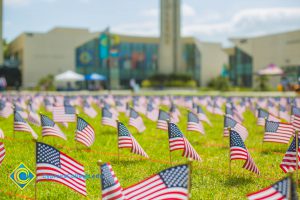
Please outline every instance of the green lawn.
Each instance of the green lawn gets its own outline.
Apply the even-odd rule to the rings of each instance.
[[[186,121],[187,111],[181,108],[182,116],[179,127],[199,154],[203,160],[202,162],[193,162],[192,179],[192,199],[245,199],[245,195],[263,188],[273,183],[285,175],[281,170],[279,165],[288,145],[269,143],[262,144],[263,132],[263,128],[256,125],[256,120],[253,114],[249,111],[245,112],[245,125],[249,132],[249,136],[246,141],[246,145],[261,173],[260,177],[242,168],[243,161],[232,161],[232,175],[229,177],[229,157],[228,138],[223,138],[223,117],[207,114],[214,127],[204,124],[206,133],[204,136],[194,132],[186,132]],[[156,129],[156,123],[154,123],[144,117],[144,121],[147,129],[144,133],[140,134],[136,132],[134,128],[128,127],[134,136],[150,157],[150,159],[146,160],[139,156],[131,155],[129,151],[124,149],[120,150],[120,162],[118,162],[117,133],[113,128],[105,127],[100,124],[100,114],[93,120],[89,119],[86,115],[80,114],[95,128],[96,136],[96,142],[89,150],[74,141],[74,136],[75,124],[71,124],[68,128],[61,128],[68,137],[68,141],[53,137],[41,138],[41,129],[34,127],[39,136],[39,141],[52,145],[84,165],[86,174],[99,174],[98,160],[105,162],[110,162],[122,186],[126,187],[137,182],[166,168],[172,166],[169,162],[168,137],[167,133]],[[15,139],[13,136],[13,119],[12,116],[8,119],[0,119],[0,126],[4,132],[6,137],[3,141],[6,148],[6,156],[0,168],[0,199],[34,199],[34,181],[29,184],[24,190],[20,190],[9,178],[9,174],[22,162],[26,165],[33,171],[35,171],[35,144],[29,134],[20,132],[15,134]],[[60,184],[48,182],[42,182],[37,184],[37,195],[38,199],[86,199],[72,190]],[[100,185],[100,180],[89,178],[87,182],[88,199],[96,199],[101,196]],[[185,163],[187,160],[181,156],[181,152],[172,152],[173,164]],[[127,125],[129,120],[122,114],[119,119]],[[41,111],[49,116],[51,114]]]

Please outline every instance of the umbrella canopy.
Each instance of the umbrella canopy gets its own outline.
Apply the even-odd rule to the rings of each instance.
[[[106,80],[106,77],[102,75],[95,73],[93,73],[85,76],[85,80],[97,80],[101,81]]]
[[[284,73],[282,69],[278,66],[274,64],[271,64],[266,67],[258,71],[258,75],[282,75]]]
[[[67,71],[61,74],[55,76],[55,81],[68,82],[82,81],[84,80],[84,76],[75,72],[74,72],[70,70]]]

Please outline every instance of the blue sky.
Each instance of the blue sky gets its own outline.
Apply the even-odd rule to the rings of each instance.
[[[127,34],[157,36],[159,35],[159,0],[51,0],[4,0],[4,38],[10,41],[23,32],[44,32],[58,26],[63,27],[74,27],[87,28],[93,31],[97,31],[105,29],[105,27],[110,26],[112,31]],[[182,0],[182,34],[186,36],[194,36],[203,41],[221,42],[225,45],[229,44],[227,39],[233,37],[247,37],[300,29],[300,0],[190,0]]]

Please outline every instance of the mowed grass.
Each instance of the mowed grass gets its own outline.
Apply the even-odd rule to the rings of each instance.
[[[182,115],[179,127],[202,158],[203,162],[192,162],[192,199],[245,199],[247,194],[258,190],[270,185],[281,178],[285,176],[279,166],[288,145],[271,143],[262,144],[263,134],[263,127],[257,126],[255,116],[249,111],[244,113],[245,120],[244,124],[250,133],[245,143],[261,173],[260,177],[242,168],[244,161],[232,161],[232,175],[229,175],[229,143],[228,138],[223,138],[223,116],[207,114],[213,125],[212,127],[204,123],[206,134],[201,136],[198,132],[186,132],[187,118],[187,110],[180,108]],[[128,128],[150,157],[148,160],[136,155],[132,155],[128,150],[120,149],[120,161],[118,161],[117,134],[116,129],[100,125],[101,115],[99,114],[95,119],[91,119],[81,112],[80,116],[87,120],[94,127],[96,134],[96,141],[92,147],[88,149],[74,141],[74,132],[76,125],[70,123],[68,128],[60,127],[68,137],[67,141],[53,137],[41,138],[41,128],[32,126],[39,136],[38,140],[53,146],[75,159],[84,165],[86,174],[93,175],[99,174],[99,167],[96,161],[110,162],[122,186],[127,187],[171,166],[187,162],[186,158],[181,157],[181,152],[172,152],[172,165],[169,161],[168,136],[166,132],[156,129],[157,124],[143,117],[147,130],[140,135],[132,126]],[[20,190],[9,178],[9,174],[22,162],[35,172],[35,143],[28,133],[17,132],[13,138],[13,120],[12,115],[9,119],[0,119],[0,126],[5,134],[4,142],[6,150],[6,156],[0,168],[0,199],[34,199],[34,180],[24,190]],[[86,199],[86,198],[61,184],[49,182],[39,182],[37,186],[37,199]],[[100,178],[88,178],[86,182],[88,195],[87,199],[100,199],[101,193]],[[128,118],[121,113],[119,120],[128,126]],[[51,114],[41,110],[50,117]]]

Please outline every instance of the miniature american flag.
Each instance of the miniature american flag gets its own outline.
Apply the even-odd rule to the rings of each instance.
[[[123,190],[124,196],[125,194],[126,199],[136,200],[137,199],[173,199],[184,200],[189,199],[189,191],[188,187],[190,179],[189,174],[189,170],[190,170],[188,165],[179,165],[167,169],[160,172],[148,178]]]
[[[297,106],[292,106],[291,111],[291,121],[293,124],[294,117],[297,116],[295,115],[300,116],[300,108],[296,107]]]
[[[274,116],[270,114],[266,111],[260,108],[258,110],[258,114],[257,125],[264,126],[265,126],[265,121],[266,119],[270,121],[279,122],[280,122],[280,119],[279,119]]]
[[[159,110],[159,114],[157,124],[157,129],[160,129],[166,131],[168,130],[168,125],[167,120],[170,120],[170,117],[168,113],[162,110]]]
[[[102,200],[120,200],[125,199],[123,194],[123,190],[114,172],[110,163],[106,163],[101,165],[101,176],[102,194]]]
[[[285,106],[281,105],[279,107],[279,116],[282,120],[283,119],[288,122],[291,120],[291,117],[288,112]]]
[[[206,121],[204,122],[208,123],[211,127],[212,125],[210,121],[206,115],[201,107],[202,106],[197,106],[197,112],[198,116],[201,121]]]
[[[7,118],[14,112],[12,104],[4,100],[0,100],[0,116],[4,118]]]
[[[39,114],[37,114],[37,113],[33,111],[29,111],[28,118],[28,122],[32,124],[37,126],[41,126],[41,123]]]
[[[4,139],[5,135],[4,137],[4,133],[2,129],[0,127],[0,139]]]
[[[0,144],[0,166],[3,161],[5,156],[6,151],[5,153],[5,148],[3,143],[1,141]]]
[[[295,171],[296,169],[296,137],[294,137],[292,142],[289,147],[280,165],[280,167],[285,173]],[[300,140],[298,136],[298,147],[297,151],[298,161],[298,170],[300,166],[300,147],[299,149]]]
[[[41,114],[42,133],[42,135],[43,137],[48,136],[54,136],[59,137],[65,140],[67,140],[66,136],[65,135],[60,129],[51,119],[46,116]]]
[[[85,120],[80,117],[77,117],[77,128],[75,138],[75,140],[83,144],[88,147],[89,147],[94,143],[95,139],[95,133],[93,127],[86,122]]]
[[[183,150],[183,152],[182,156],[196,160],[201,161],[201,159],[197,152],[196,151],[189,142],[184,136],[182,132],[179,129],[176,124],[172,123],[169,123],[168,131],[169,135],[169,150],[172,151],[179,150]]]
[[[158,120],[159,111],[158,109],[154,107],[153,102],[149,102],[147,105],[147,110],[146,114],[147,118],[154,122]]]
[[[266,142],[272,142],[288,144],[290,140],[290,138],[294,133],[294,129],[292,124],[280,122],[275,122],[266,120],[265,128],[265,132],[263,141]]]
[[[76,111],[74,107],[70,105],[66,105],[62,106],[57,106],[53,107],[53,121],[56,122],[75,122],[76,120]]]
[[[288,200],[297,200],[298,198],[297,192],[296,189],[296,185],[289,176],[279,181],[268,187],[261,190],[247,195],[247,198],[250,200],[259,200],[268,199],[273,200],[277,199]]]
[[[25,132],[31,133],[32,137],[37,140],[38,136],[28,123],[25,121],[19,113],[20,112],[15,111],[14,114],[14,131]]]
[[[75,160],[51,146],[43,143],[37,142],[36,145],[36,182],[48,181],[57,182],[62,184],[76,191],[85,196],[87,195],[86,188],[85,174],[84,170],[84,166],[79,163]]]
[[[241,124],[239,123],[234,119],[230,116],[229,115],[225,115],[224,118],[224,137],[228,137],[229,136],[229,132],[228,128],[232,129],[233,130],[234,130],[239,133],[243,141],[245,141],[248,136],[248,132],[246,128]]]
[[[293,115],[293,119],[292,124],[295,130],[296,130],[300,131],[300,115]]]
[[[239,133],[233,130],[231,130],[230,133],[230,159],[233,160],[245,160],[243,167],[244,168],[248,170],[257,174],[261,174],[260,173],[254,162],[249,153]]]
[[[142,117],[133,109],[131,107],[130,112],[129,125],[135,127],[139,133],[140,133],[146,130],[146,128],[143,121]]]
[[[96,117],[98,113],[97,112],[89,103],[85,101],[83,106],[83,110],[85,114],[92,118],[95,118]]]
[[[195,131],[200,133],[205,134],[205,132],[202,124],[197,115],[190,111],[189,111],[188,115],[187,130],[188,131]]]
[[[135,139],[133,136],[125,126],[123,123],[119,122],[118,123],[118,147],[121,148],[130,148],[132,153],[134,153],[143,156],[147,158],[149,157],[147,154]]]
[[[102,117],[101,121],[102,125],[110,126],[116,128],[117,128],[117,121],[116,123],[117,118],[115,118],[108,108],[104,107],[102,109]]]

